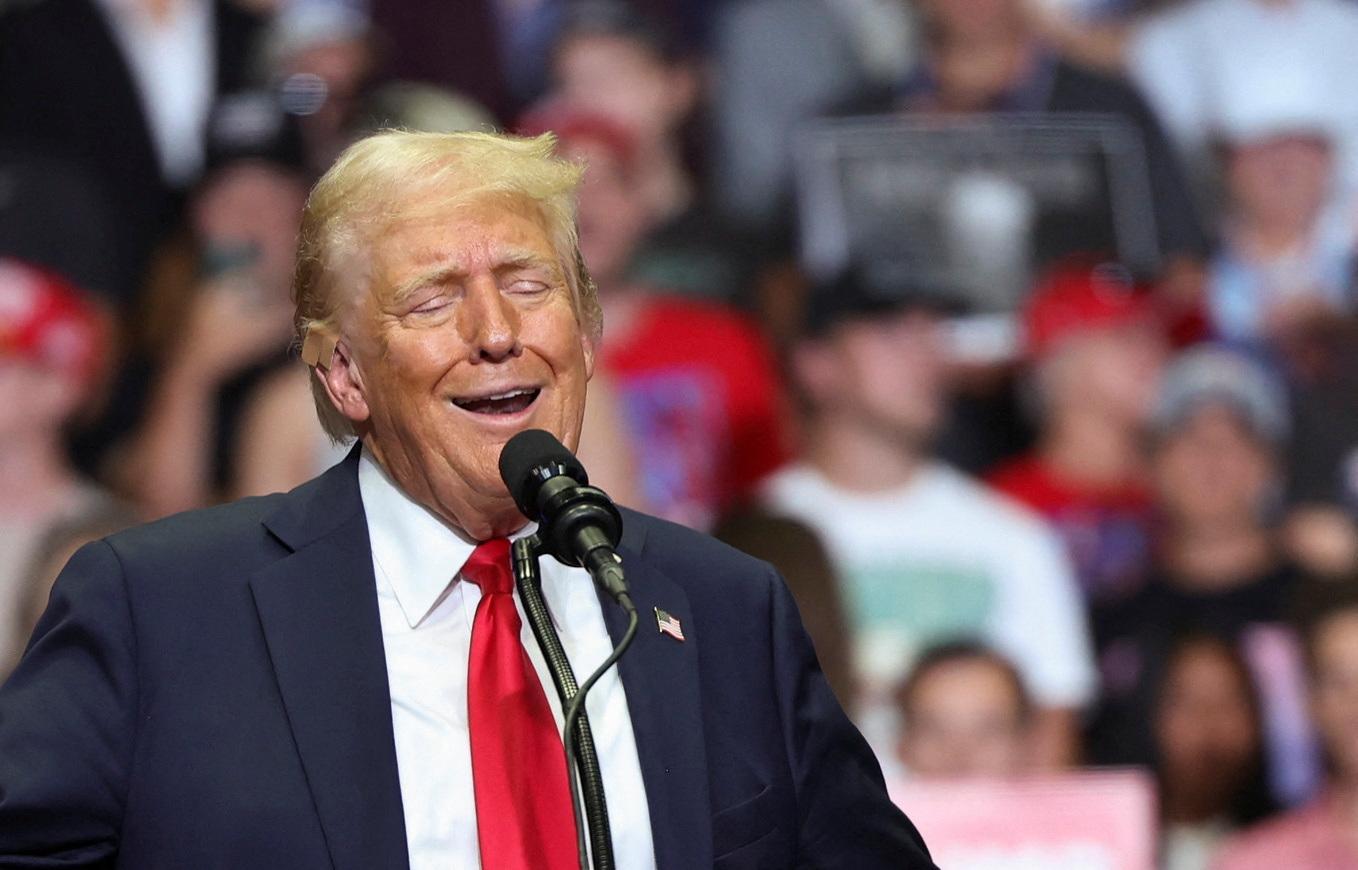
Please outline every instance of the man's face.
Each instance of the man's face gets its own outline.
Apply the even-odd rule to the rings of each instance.
[[[382,235],[370,251],[370,292],[357,299],[343,317],[342,346],[325,378],[333,400],[361,434],[363,442],[407,493],[476,540],[511,533],[522,523],[498,474],[498,457],[511,436],[530,427],[548,430],[572,449],[576,448],[593,360],[593,345],[581,328],[566,277],[538,211],[525,201],[484,200],[452,207],[438,205],[437,191],[411,203],[409,215]]]
[[[561,153],[569,159],[583,161],[587,167],[579,192],[578,219],[579,244],[587,266],[603,292],[609,290],[622,278],[640,242],[653,223],[651,215],[635,181],[620,160],[605,145],[583,138],[566,144]]]
[[[1081,408],[1128,426],[1142,426],[1153,409],[1168,352],[1165,340],[1159,331],[1149,324],[1133,323],[1112,327],[1093,329],[1084,334],[1068,338],[1045,365],[1052,366],[1057,376],[1047,382],[1055,391],[1049,398],[1051,404],[1061,407]]]
[[[196,198],[193,208],[194,228],[206,246],[222,251],[247,251],[250,259],[244,268],[268,299],[280,301],[286,298],[293,272],[298,228],[307,191],[300,178],[266,163],[246,160],[237,162],[219,171]]]
[[[687,73],[680,68],[668,66],[645,46],[627,38],[605,35],[577,35],[566,40],[557,50],[552,73],[557,92],[569,104],[605,115],[626,126],[640,141],[644,150],[655,148],[668,139],[689,109],[693,99]]]
[[[75,379],[49,366],[44,366],[10,354],[0,353],[0,438],[10,439],[38,434],[55,436],[75,411],[81,392]]]
[[[1306,227],[1318,218],[1326,203],[1331,187],[1333,160],[1330,146],[1322,136],[1284,135],[1233,146],[1229,156],[1227,180],[1238,217],[1248,223],[1264,223]]]
[[[1007,675],[993,663],[978,659],[944,663],[917,683],[905,712],[907,723],[899,749],[902,761],[913,774],[930,777],[1007,776],[1017,773],[1023,763],[1026,735],[1018,697]]]
[[[1170,666],[1153,725],[1164,778],[1176,792],[1215,806],[1223,806],[1248,772],[1259,745],[1258,725],[1250,702],[1249,687],[1216,641],[1190,645],[1179,653]]]
[[[1222,404],[1209,404],[1197,409],[1173,431],[1163,437],[1154,452],[1152,469],[1159,502],[1170,520],[1181,526],[1207,528],[1258,522],[1267,497],[1277,482],[1275,465],[1270,450],[1245,424],[1234,410]]]
[[[946,388],[947,362],[941,322],[934,313],[908,310],[855,319],[839,325],[810,352],[810,367],[803,366],[803,379],[816,381],[808,386],[819,412],[851,419],[859,425],[897,441],[920,445],[931,437],[941,421]]]

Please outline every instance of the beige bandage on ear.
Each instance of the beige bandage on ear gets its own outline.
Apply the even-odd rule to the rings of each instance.
[[[321,329],[313,327],[309,329],[302,345],[301,354],[302,361],[309,366],[328,370],[331,366],[338,341],[337,337],[329,334]]]

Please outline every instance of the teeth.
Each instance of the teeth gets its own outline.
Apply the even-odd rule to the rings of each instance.
[[[454,404],[465,407],[487,403],[506,401],[523,396],[531,396],[538,392],[537,388],[516,388],[502,393],[473,398],[453,399]]]
[[[532,392],[532,389],[525,388],[510,391],[505,393],[488,396],[481,399],[484,401],[493,401],[506,399],[515,397],[520,395],[524,395]]]

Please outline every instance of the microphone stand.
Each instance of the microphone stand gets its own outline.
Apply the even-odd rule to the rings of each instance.
[[[540,541],[535,533],[515,541],[512,548],[515,579],[532,631],[542,651],[565,714],[564,743],[577,836],[581,870],[591,866],[596,870],[614,870],[615,866],[601,769],[584,705],[586,694],[603,674],[622,656],[636,634],[638,618],[634,607],[628,608],[630,619],[627,632],[609,657],[581,686],[577,685],[573,671],[552,621],[542,594],[539,564]],[[587,829],[590,847],[587,852],[585,836]],[[580,814],[583,799],[584,819]]]

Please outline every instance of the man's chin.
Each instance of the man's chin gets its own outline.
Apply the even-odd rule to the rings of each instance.
[[[455,527],[468,538],[477,542],[499,537],[508,538],[523,528],[528,522],[511,500],[507,499],[492,506],[478,507],[468,511],[460,512],[463,516],[451,518]]]

